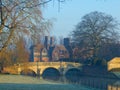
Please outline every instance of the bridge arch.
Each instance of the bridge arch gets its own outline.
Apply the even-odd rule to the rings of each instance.
[[[46,79],[58,80],[60,76],[60,73],[58,69],[53,67],[49,67],[47,68],[44,70],[43,71],[42,76],[45,80]]]
[[[25,75],[32,76],[36,76],[37,75],[35,71],[31,69],[24,69],[20,71],[20,75]]]
[[[68,75],[66,74],[70,75],[74,76],[73,75],[77,76],[75,75],[81,76],[82,75],[82,71],[78,68],[70,68],[66,70],[65,75]]]
[[[68,78],[66,79],[73,82],[77,82],[80,78],[82,75],[82,71],[80,69],[76,68],[72,68],[68,69],[65,73],[65,77]]]

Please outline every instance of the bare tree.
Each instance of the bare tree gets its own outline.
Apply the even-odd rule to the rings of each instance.
[[[3,68],[7,66],[9,66],[20,63],[25,63],[29,61],[29,53],[27,49],[25,47],[25,40],[22,36],[14,45],[9,45],[9,46],[6,51],[2,52],[0,56],[0,60],[1,68]]]
[[[41,12],[41,5],[43,5],[51,1],[54,1],[52,0],[0,0],[0,53],[7,47],[9,43],[13,43],[15,40],[19,39],[19,36],[24,35],[22,36],[27,35],[29,35],[33,38],[35,39],[36,38],[40,35],[41,35],[47,31],[49,26],[51,26],[51,24],[49,20],[48,21],[43,18]],[[63,2],[66,0],[58,0],[58,2]]]
[[[88,14],[83,17],[81,22],[76,25],[76,29],[74,30],[73,30],[72,34],[74,42],[80,45],[80,47],[84,48],[84,51],[90,52],[91,51],[93,52],[89,53],[93,55],[92,56],[93,61],[97,61],[98,59],[98,51],[104,42],[105,43],[109,43],[116,42],[118,39],[118,34],[117,29],[118,31],[118,25],[119,25],[117,21],[110,15],[108,15],[104,13],[95,11],[96,12],[92,12]],[[90,56],[92,55],[88,55]]]
[[[16,56],[16,61],[13,63],[24,63],[29,61],[29,53],[25,46],[26,44],[25,43],[25,39],[21,37],[18,42],[16,42],[15,46],[16,44],[16,46],[14,50],[14,54],[12,55]]]
[[[44,5],[49,2],[54,1],[52,0],[0,0],[0,56],[2,56],[6,55],[4,53],[8,52],[7,50],[9,45],[11,44],[15,44],[20,38],[21,37],[28,36],[33,39],[33,40],[35,43],[37,39],[38,41],[38,37],[49,31],[50,30],[48,30],[51,25],[51,21],[49,20],[45,20],[42,16],[41,10],[41,6]],[[56,0],[59,2],[63,2],[66,0]],[[0,58],[0,64],[2,61]],[[3,53],[4,55],[2,55]],[[0,57],[2,58],[4,57]],[[1,64],[0,65],[1,68]]]

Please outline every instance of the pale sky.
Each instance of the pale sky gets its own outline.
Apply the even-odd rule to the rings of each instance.
[[[54,2],[54,5],[53,2],[51,2],[45,6],[44,10],[43,11],[43,17],[49,19],[56,19],[54,20],[53,21],[53,29],[52,27],[50,35],[53,36],[60,37],[58,36],[68,37],[71,31],[73,31],[75,28],[75,24],[76,26],[78,22],[80,22],[82,17],[87,14],[94,11],[104,12],[105,13],[111,15],[115,18],[120,22],[120,0],[70,0],[66,1],[67,2],[61,4],[60,7],[60,13],[58,10],[58,3],[56,2]],[[56,1],[57,0],[53,0],[55,1]]]

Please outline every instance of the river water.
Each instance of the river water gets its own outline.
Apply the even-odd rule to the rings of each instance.
[[[62,77],[58,78],[59,77],[55,78],[50,78],[52,77],[43,78],[49,81],[56,82],[60,82],[64,84],[71,84],[78,85],[82,85],[86,87],[90,88],[90,89],[91,90],[91,88],[93,88],[96,90],[120,90],[120,80],[112,79],[103,78],[93,77],[84,77],[86,76],[79,77],[75,77],[73,75],[71,79],[71,77],[67,77],[66,79],[66,77]]]

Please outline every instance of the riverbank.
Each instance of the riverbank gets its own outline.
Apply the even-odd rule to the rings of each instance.
[[[46,81],[41,78],[32,77],[28,76],[16,75],[6,75],[2,74],[1,76],[0,74],[0,83],[17,83],[30,84],[56,84],[58,83],[53,83]]]
[[[115,73],[109,72],[107,71],[107,67],[97,66],[84,66],[82,71],[84,72],[82,72],[84,76],[95,77],[103,78],[114,79],[119,79],[120,80],[119,76],[118,78],[117,75],[113,74]]]
[[[52,90],[99,90],[97,89],[90,88],[80,85],[68,84],[53,82],[48,81],[44,80],[41,78],[40,79],[35,77],[24,76],[16,75],[0,75],[0,90],[49,90],[47,89]]]

